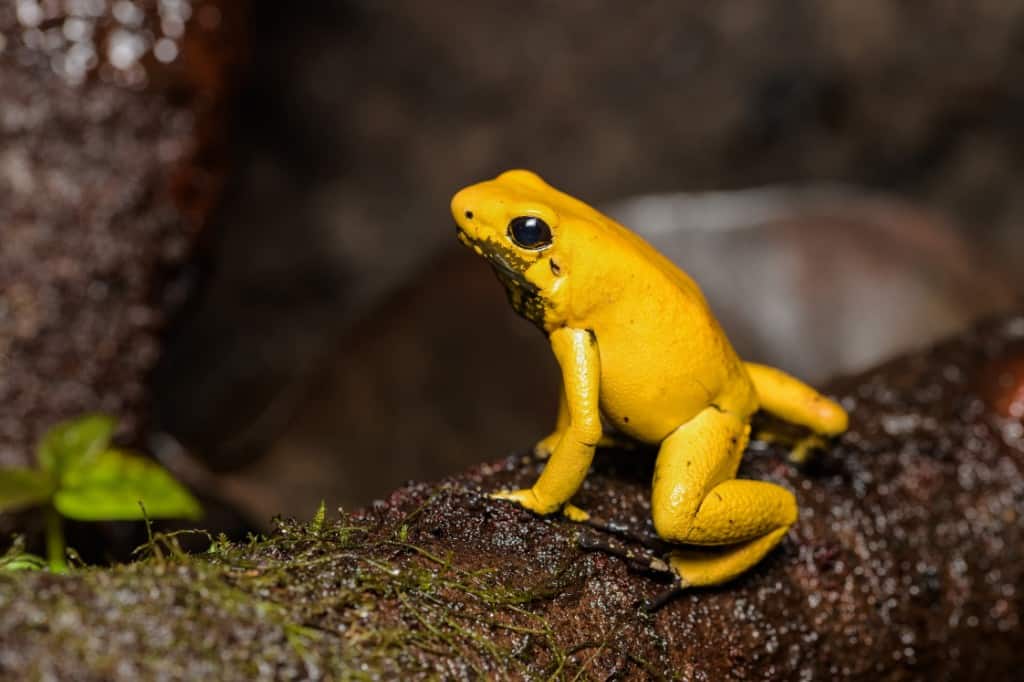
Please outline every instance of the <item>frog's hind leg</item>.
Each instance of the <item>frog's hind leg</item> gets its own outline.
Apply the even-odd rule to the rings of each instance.
[[[682,586],[702,586],[717,585],[737,577],[756,564],[780,542],[797,518],[797,507],[791,492],[768,482],[745,480],[725,481],[715,488],[705,500],[698,514],[698,524],[693,527],[684,542],[696,545],[712,545],[706,548],[687,548],[673,552],[669,559],[670,564],[681,580]],[[717,547],[720,543],[728,543],[727,546]]]
[[[734,415],[709,407],[663,440],[656,464],[652,496],[652,514],[656,532],[666,540],[705,547],[689,548],[673,553],[668,560],[684,586],[706,586],[720,584],[736,577],[759,562],[782,538],[797,518],[797,503],[790,492],[772,483],[734,479],[750,427]]]
[[[828,437],[837,435],[846,430],[848,423],[847,413],[840,405],[819,393],[799,380],[773,367],[748,362],[744,364],[757,393],[761,407],[765,410],[789,422],[809,428],[817,434]]]

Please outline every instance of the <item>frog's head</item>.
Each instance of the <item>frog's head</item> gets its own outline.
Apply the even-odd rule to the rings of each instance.
[[[489,262],[508,291],[511,302],[518,312],[542,327],[557,317],[558,295],[567,273],[569,249],[568,228],[573,220],[571,210],[578,202],[547,184],[537,175],[527,170],[510,170],[493,179],[464,188],[453,197],[451,205],[459,240]]]
[[[451,207],[457,226],[457,234],[460,240],[498,268],[512,275],[522,275],[538,261],[550,257],[553,251],[557,251],[559,216],[553,204],[558,191],[548,185],[537,174],[524,170],[511,170],[493,179],[464,188],[453,197]]]

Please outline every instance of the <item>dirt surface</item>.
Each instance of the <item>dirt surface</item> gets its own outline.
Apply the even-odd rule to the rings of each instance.
[[[652,454],[602,451],[576,501],[591,512],[622,524],[627,533],[617,536],[556,518],[544,519],[484,495],[487,490],[531,483],[540,466],[529,458],[512,455],[437,484],[412,484],[361,513],[309,523],[280,522],[271,537],[238,545],[219,540],[208,553],[193,557],[176,553],[173,538],[154,539],[140,563],[107,570],[83,570],[68,576],[0,573],[0,673],[7,677],[69,679],[151,679],[162,677],[241,679],[510,676],[531,678],[582,679],[1007,679],[1015,675],[1022,638],[1020,624],[1024,498],[1024,427],[1014,406],[1024,341],[1024,314],[995,320],[926,352],[898,359],[869,373],[832,383],[832,391],[852,412],[851,430],[802,472],[788,464],[780,447],[754,442],[740,474],[785,485],[797,494],[803,515],[796,528],[763,564],[730,586],[685,594],[650,614],[639,603],[663,591],[666,582],[606,551],[581,549],[581,532],[641,555],[648,550],[630,537],[650,535],[647,503]]]

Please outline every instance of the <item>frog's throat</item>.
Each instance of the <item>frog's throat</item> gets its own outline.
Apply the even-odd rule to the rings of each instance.
[[[505,255],[491,250],[488,254],[488,260],[492,265],[494,272],[505,288],[510,305],[518,314],[531,322],[542,331],[546,331],[545,321],[548,315],[549,306],[540,287],[526,277],[524,272],[509,265]],[[520,262],[520,266],[525,268],[525,263]]]
[[[505,288],[509,303],[516,312],[546,333],[546,321],[550,307],[540,286],[526,277],[525,271],[530,267],[530,263],[511,250],[490,240],[474,240],[470,238],[467,246],[478,246],[480,255],[486,259]]]
[[[549,306],[543,296],[540,288],[521,274],[498,266],[494,266],[494,271],[505,288],[510,305],[518,314],[531,322],[543,331],[547,331],[545,324]]]

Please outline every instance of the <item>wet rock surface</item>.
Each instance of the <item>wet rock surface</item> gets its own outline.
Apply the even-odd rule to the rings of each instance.
[[[208,554],[192,557],[176,553],[173,540],[156,538],[143,562],[107,570],[86,570],[66,577],[0,573],[0,673],[16,677],[51,675],[59,679],[131,679],[170,676],[262,679],[383,676],[472,678],[483,675],[599,679],[1007,679],[1014,676],[1022,640],[1020,624],[1024,498],[1024,430],[1018,417],[1002,415],[989,397],[993,367],[1019,362],[1024,314],[993,320],[928,351],[900,358],[862,375],[832,382],[831,392],[851,410],[851,429],[803,471],[787,464],[783,448],[754,441],[740,475],[780,483],[796,492],[803,513],[795,529],[762,565],[729,586],[685,594],[650,614],[639,604],[666,588],[663,578],[635,570],[614,553],[580,548],[581,532],[642,554],[648,549],[633,538],[650,535],[648,495],[653,453],[601,451],[576,502],[593,513],[624,525],[626,533],[613,535],[559,518],[545,519],[485,496],[486,490],[531,484],[541,466],[527,457],[511,456],[436,484],[411,484],[363,512],[324,522],[281,522],[268,538],[241,545],[218,541]]]

